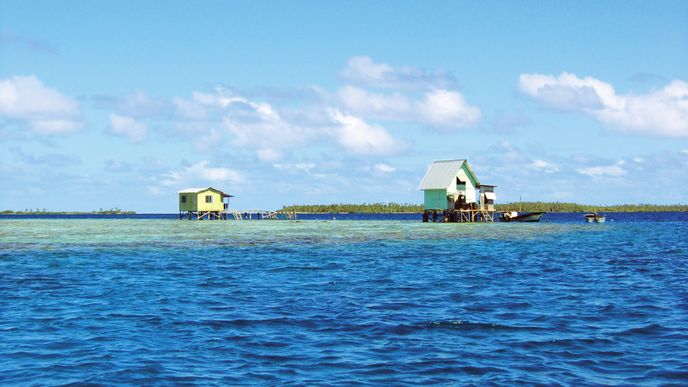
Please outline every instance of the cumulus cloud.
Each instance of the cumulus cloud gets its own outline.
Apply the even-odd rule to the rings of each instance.
[[[467,104],[462,94],[456,91],[438,89],[427,91],[419,98],[414,100],[399,92],[387,93],[389,94],[370,92],[361,88],[349,85],[340,89],[338,95],[342,104],[349,112],[371,118],[420,123],[441,130],[449,130],[467,127],[473,125],[479,121],[481,113],[479,108]]]
[[[383,173],[390,173],[396,171],[396,168],[384,163],[378,163],[373,166],[373,168],[376,172]]]
[[[278,157],[278,150],[297,147],[309,142],[319,134],[315,128],[288,121],[270,104],[254,102],[239,98],[235,98],[224,106],[222,125],[226,132],[232,136],[232,141],[236,146],[258,148],[263,151],[257,154],[262,160],[273,161]]]
[[[406,67],[396,68],[384,63],[375,63],[370,57],[364,56],[357,56],[349,59],[345,68],[340,74],[345,81],[362,85],[382,88],[405,89],[413,89],[446,88],[455,86],[455,80],[447,73],[440,71],[431,71],[413,67]]]
[[[108,129],[109,132],[115,135],[125,137],[134,142],[139,142],[145,139],[147,132],[147,125],[131,117],[123,116],[113,113],[110,116],[110,123]]]
[[[283,153],[281,151],[271,148],[264,148],[256,151],[258,158],[262,161],[275,161],[280,159],[283,157]]]
[[[530,164],[529,166],[533,169],[547,173],[551,174],[559,171],[559,167],[556,165],[552,163],[539,159],[534,159]]]
[[[82,128],[84,124],[81,118],[79,104],[73,99],[63,95],[56,90],[45,86],[36,76],[14,76],[0,81],[0,116],[22,123],[35,132],[46,135],[69,133]]]
[[[286,149],[291,149],[305,145],[328,133],[310,124],[301,114],[298,120],[285,117],[278,108],[269,103],[250,99],[222,87],[209,92],[193,92],[191,99],[175,98],[173,102],[176,109],[177,127],[182,131],[195,133],[200,140],[196,145],[202,148],[208,146],[202,139],[207,139],[215,144],[229,140],[235,147],[246,148],[255,151],[258,158],[263,161],[273,162],[282,158]]]
[[[607,83],[591,77],[580,78],[574,74],[563,73],[557,77],[539,74],[522,74],[519,79],[519,88],[521,92],[544,104],[557,109],[581,112],[592,116],[607,125],[624,131],[674,137],[688,137],[688,83],[681,80],[674,80],[663,88],[643,94],[617,94],[613,86]]]
[[[344,107],[350,112],[374,118],[383,119],[412,120],[417,111],[415,108],[416,103],[401,93],[391,93],[387,94],[370,92],[362,88],[348,85],[341,88],[338,93],[339,98]]]
[[[297,171],[303,171],[308,172],[312,169],[315,168],[315,164],[311,163],[300,163],[286,164],[276,163],[271,165],[273,166],[273,167],[280,170],[284,170],[292,172]]]
[[[388,155],[400,153],[408,147],[403,143],[394,139],[384,127],[367,123],[361,118],[341,113],[335,110],[331,112],[332,120],[338,124],[337,137],[339,144],[348,150],[356,154],[363,155]]]
[[[238,183],[244,180],[243,176],[239,171],[224,167],[214,167],[210,166],[210,161],[205,160],[178,170],[166,172],[160,182],[164,186],[174,186],[178,187],[184,185],[191,185],[195,183]]]
[[[461,128],[475,124],[480,118],[481,113],[478,108],[471,106],[466,103],[464,98],[459,92],[444,90],[434,90],[425,94],[423,100],[419,103],[420,113],[424,120],[436,127],[443,128]]]
[[[353,154],[369,156],[395,154],[404,150],[407,145],[394,138],[383,126],[368,123],[363,119],[354,115],[341,113],[338,109],[328,107],[327,105],[302,107],[294,110],[281,109],[269,103],[251,99],[226,89],[218,88],[211,92],[193,92],[191,100],[177,99],[175,103],[179,106],[197,105],[203,108],[205,112],[204,117],[212,117],[206,122],[188,119],[183,127],[212,133],[218,126],[234,146],[253,150],[260,161],[273,163],[282,159],[289,150],[298,149],[318,143],[336,145]]]
[[[189,100],[181,98],[176,97],[171,100],[175,108],[175,115],[180,118],[184,119],[199,120],[205,119],[208,113],[206,108],[202,104],[197,101],[193,100]]]
[[[606,177],[617,177],[626,175],[627,171],[620,166],[624,163],[616,163],[618,164],[610,165],[597,166],[582,168],[578,168],[578,173],[589,176],[593,178]]]

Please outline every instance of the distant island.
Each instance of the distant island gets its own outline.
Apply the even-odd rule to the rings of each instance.
[[[26,209],[22,211],[6,210],[0,212],[0,214],[7,215],[132,215],[137,213],[134,211],[130,211],[122,210],[118,208],[112,208],[108,210],[101,209],[97,211],[84,212],[76,211],[48,211],[45,209]]]
[[[527,211],[566,212],[591,212],[596,211],[605,212],[688,212],[688,205],[677,204],[667,205],[645,204],[599,205],[594,205],[560,202],[512,202],[494,205],[497,211],[512,211],[516,210]],[[284,207],[279,211],[284,211],[300,213],[326,213],[330,214],[339,213],[423,213],[423,204],[395,203],[388,203],[338,204],[294,205]]]

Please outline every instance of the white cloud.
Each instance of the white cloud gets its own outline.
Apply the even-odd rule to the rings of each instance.
[[[145,139],[147,132],[147,125],[144,124],[131,117],[123,116],[114,113],[110,113],[110,119],[109,132],[115,135],[126,137],[135,142],[139,142]]]
[[[351,152],[362,155],[388,155],[400,153],[406,148],[406,145],[394,139],[386,129],[380,126],[369,124],[360,118],[354,116],[343,114],[336,110],[331,112],[331,119],[339,125],[337,138],[340,145]]]
[[[651,134],[672,137],[688,137],[688,83],[680,80],[674,80],[663,88],[643,94],[617,94],[612,85],[591,77],[581,78],[569,73],[563,73],[557,77],[538,74],[522,74],[519,79],[519,89],[525,94],[549,106],[559,109],[577,111],[591,115],[603,123],[624,131]]]
[[[303,171],[308,172],[312,169],[315,168],[315,164],[311,163],[302,163],[286,164],[282,164],[276,163],[271,165],[273,166],[273,167],[280,170],[293,171]]]
[[[434,90],[425,94],[423,99],[419,105],[421,115],[425,121],[437,127],[444,128],[461,128],[475,124],[480,118],[481,114],[478,108],[466,104],[464,97],[459,92],[444,90]]]
[[[601,166],[597,166],[582,168],[577,169],[578,173],[589,176],[594,178],[601,177],[618,177],[626,175],[627,171],[621,167],[622,163],[618,163],[614,165]]]
[[[259,159],[265,161],[274,161],[282,157],[282,150],[301,146],[322,135],[322,130],[303,124],[303,120],[290,120],[284,117],[276,107],[269,103],[250,100],[224,88],[217,88],[212,92],[192,92],[192,99],[175,98],[173,102],[176,108],[177,115],[181,121],[177,126],[184,130],[196,132],[213,132],[215,128],[221,128],[225,136],[231,141],[234,146],[255,149]],[[223,140],[218,137],[215,142]]]
[[[54,89],[44,86],[42,82],[34,76],[14,76],[0,81],[0,116],[24,123],[33,131],[43,134],[59,134],[73,132],[84,126],[80,113],[79,104],[73,99],[63,95]]]
[[[357,114],[364,115],[370,117],[384,119],[409,120],[415,115],[414,103],[407,97],[399,93],[384,94],[380,93],[373,93],[358,87],[352,86],[345,86],[339,90],[338,96],[341,102],[347,110]]]
[[[163,186],[183,186],[191,185],[198,182],[209,183],[238,183],[244,180],[243,175],[239,172],[229,168],[223,167],[211,167],[209,161],[200,161],[200,162],[184,168],[166,173],[160,181]]]
[[[318,142],[338,144],[350,153],[367,156],[374,155],[386,155],[398,153],[405,149],[406,145],[392,137],[384,127],[367,123],[361,118],[348,114],[344,114],[335,109],[322,106],[311,106],[290,111],[285,114],[269,103],[254,101],[224,89],[217,89],[211,93],[193,92],[193,102],[200,104],[211,110],[222,121],[220,125],[234,146],[253,149],[260,161],[273,162],[283,158],[285,150],[306,147]],[[189,101],[178,101],[178,105],[182,105]],[[315,113],[316,109],[322,111],[325,115]],[[358,89],[352,87],[351,92],[357,93]],[[195,129],[200,127],[192,125]]]
[[[479,109],[466,103],[463,95],[456,91],[438,89],[429,91],[423,94],[422,98],[414,100],[398,92],[386,94],[382,93],[375,93],[353,86],[344,86],[338,93],[340,101],[347,110],[355,114],[373,118],[397,121],[410,121],[419,123],[443,130],[451,130],[471,126],[479,121],[481,114]]]
[[[189,100],[175,97],[171,100],[175,108],[175,114],[179,117],[184,119],[199,120],[206,118],[207,114],[207,110],[202,104],[195,100]]]
[[[282,117],[280,113],[267,103],[256,103],[245,100],[241,101],[237,99],[228,103],[225,107],[222,122],[225,131],[232,135],[232,141],[236,146],[264,149],[272,149],[272,155],[276,155],[276,150],[297,147],[310,141],[319,134],[314,128],[293,124]],[[266,156],[265,151],[262,156]]]
[[[559,167],[556,165],[540,159],[534,159],[532,163],[531,162],[530,167],[536,170],[542,171],[549,174],[554,173],[559,171]]]
[[[454,79],[446,73],[441,71],[430,71],[413,67],[406,67],[396,68],[384,63],[375,63],[370,57],[364,56],[357,56],[349,59],[345,68],[341,73],[342,78],[347,81],[352,83],[375,87],[401,89],[417,89],[440,88],[452,87],[455,83]]]
[[[261,161],[275,161],[280,159],[283,157],[283,153],[275,149],[271,148],[263,148],[265,149],[260,149],[256,152],[258,157]]]
[[[390,173],[396,171],[396,168],[393,167],[387,164],[382,163],[378,163],[373,166],[374,170],[381,173]]]
[[[151,98],[141,91],[137,91],[121,98],[115,98],[111,105],[120,114],[136,118],[149,117],[166,113],[169,105],[166,101]]]

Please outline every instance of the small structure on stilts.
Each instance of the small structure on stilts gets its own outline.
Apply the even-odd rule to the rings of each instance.
[[[179,220],[186,218],[190,220],[227,220],[228,199],[233,196],[211,187],[203,188],[189,188],[179,191]]]
[[[290,220],[295,220],[297,216],[295,211],[236,210],[229,210],[229,198],[234,196],[211,187],[205,187],[203,188],[190,188],[184,189],[178,192],[179,198],[179,219],[198,220],[279,220],[283,219]]]
[[[423,222],[494,222],[495,214],[494,204],[496,197],[494,190],[496,186],[481,184],[466,159],[457,159],[455,160],[440,160],[433,162],[420,183],[419,189],[424,191],[424,203]]]

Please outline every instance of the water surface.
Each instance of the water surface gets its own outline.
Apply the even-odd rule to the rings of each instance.
[[[635,221],[622,218],[603,224],[584,224],[579,216],[536,224],[428,224],[403,220],[203,222],[166,219],[2,219],[0,225],[0,384],[62,384],[75,382],[111,384],[407,384],[458,383],[631,384],[635,385],[684,384],[688,382],[688,221],[676,214],[664,218]]]

